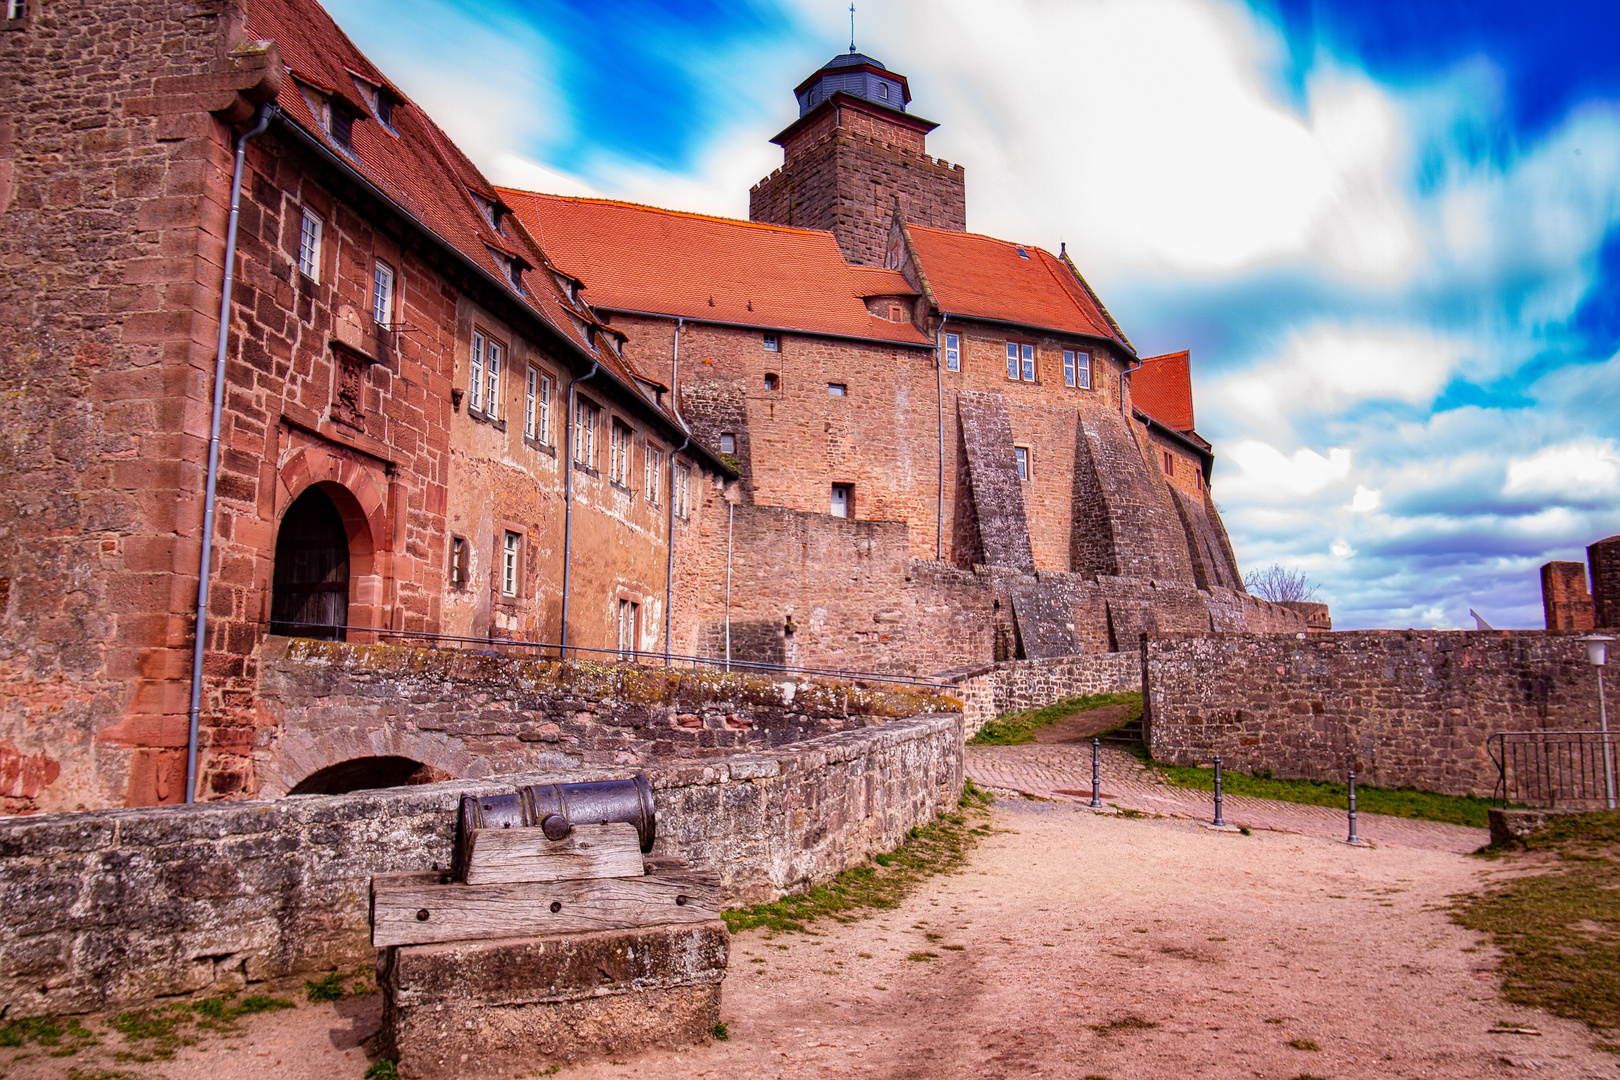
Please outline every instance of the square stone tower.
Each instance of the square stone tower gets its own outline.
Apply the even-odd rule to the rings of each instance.
[[[890,222],[897,208],[904,220],[949,230],[965,231],[965,187],[963,167],[927,156],[924,138],[938,125],[905,112],[910,96],[907,80],[872,58],[853,50],[830,61],[796,88],[800,118],[771,140],[784,149],[784,165],[751,189],[750,218],[755,221],[832,231],[848,262],[868,266],[885,266]]]

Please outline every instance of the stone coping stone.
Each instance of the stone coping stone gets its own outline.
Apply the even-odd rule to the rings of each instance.
[[[1549,826],[1554,818],[1590,812],[1603,807],[1595,805],[1587,808],[1519,808],[1507,809],[1491,808],[1487,811],[1488,816],[1492,847],[1517,847]]]
[[[692,925],[661,925],[591,933],[397,947],[384,950],[378,958],[378,982],[384,994],[383,1054],[395,1058],[400,1075],[413,1080],[487,1080],[584,1061],[626,1056],[655,1047],[674,1048],[706,1041],[719,1021],[721,987],[728,961],[730,936],[722,920]]]

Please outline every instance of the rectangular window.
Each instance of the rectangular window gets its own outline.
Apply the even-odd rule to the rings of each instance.
[[[960,335],[948,332],[944,337],[944,362],[946,371],[957,372],[961,370],[960,351]]]
[[[780,344],[779,335],[772,333],[764,333],[762,340],[764,351],[776,352],[780,352]]]
[[[500,411],[500,378],[503,349],[501,345],[491,340],[486,345],[485,371],[486,389],[484,410],[486,415],[492,419],[498,419]]]
[[[663,451],[650,445],[646,447],[645,464],[645,492],[648,503],[655,505],[659,503],[661,477],[663,464]]]
[[[1065,385],[1071,387],[1090,388],[1090,353],[1083,350],[1064,350],[1064,371]]]
[[[833,484],[831,490],[831,516],[842,518],[851,518],[852,500],[852,485],[844,484]]]
[[[614,483],[627,487],[630,474],[632,432],[628,427],[615,420],[610,427],[610,479]]]
[[[599,420],[599,408],[583,399],[577,399],[574,422],[574,444],[573,453],[574,461],[587,467],[594,468],[595,460],[595,435]]]
[[[483,408],[485,338],[480,332],[473,331],[470,356],[469,391],[469,409],[482,412]]]
[[[1022,344],[1022,376],[1024,381],[1036,382],[1035,348],[1032,344]]]
[[[618,605],[618,646],[620,660],[633,660],[639,649],[639,641],[640,605],[632,600],[620,599]]]
[[[534,439],[544,444],[552,445],[550,429],[553,395],[553,381],[549,375],[541,373],[537,375],[538,383]]]
[[[720,436],[720,450],[722,454],[736,454],[736,437],[734,433],[728,432],[722,432]]]
[[[1168,476],[1174,476],[1174,460],[1171,452],[1165,451],[1163,454],[1163,461],[1164,473]]]
[[[691,471],[688,465],[679,465],[675,467],[672,497],[674,512],[683,519],[689,516],[689,506]]]
[[[374,322],[380,326],[386,326],[392,323],[394,283],[394,273],[388,265],[379,261],[374,265],[373,312]]]
[[[539,374],[537,370],[531,366],[527,368],[525,384],[525,435],[530,438],[537,438],[538,406]]]
[[[828,383],[828,392],[829,396],[838,397],[845,397],[848,393],[848,389],[847,384],[837,383]]]
[[[323,222],[322,218],[307,208],[302,211],[300,240],[298,258],[298,270],[305,276],[318,283],[320,279],[320,271]]]
[[[469,547],[465,538],[458,536],[452,536],[450,554],[451,585],[459,589],[467,586],[469,575],[469,567],[468,563]]]
[[[521,540],[520,533],[508,530],[504,532],[504,539],[502,555],[502,566],[501,589],[503,595],[515,597],[518,592],[519,559]]]
[[[1021,481],[1028,481],[1030,477],[1030,452],[1027,447],[1015,446],[1015,459],[1018,476]]]
[[[1007,364],[1007,378],[1015,380],[1020,379],[1020,368],[1019,359],[1020,355],[1019,344],[1008,340],[1006,344]]]
[[[6,7],[6,20],[11,21],[18,20],[24,18],[26,11],[26,0],[7,0]]]

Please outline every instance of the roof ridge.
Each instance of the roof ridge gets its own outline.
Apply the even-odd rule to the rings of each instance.
[[[498,192],[532,198],[543,198],[575,203],[587,203],[641,210],[671,216],[703,220],[727,225],[804,235],[832,236],[832,231],[789,226],[662,207],[598,196],[569,196],[494,185]]]
[[[977,233],[966,230],[949,229],[908,221],[906,225],[942,235],[963,236],[998,243],[1008,247],[1039,250],[1048,254],[1054,254],[1037,244],[1008,240],[986,234]]]

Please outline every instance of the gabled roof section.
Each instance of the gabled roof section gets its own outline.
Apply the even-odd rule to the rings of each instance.
[[[855,286],[855,295],[863,298],[874,296],[913,296],[920,295],[919,291],[899,270],[851,265],[849,269]]]
[[[546,254],[519,222],[508,215],[498,231],[474,199],[474,194],[498,202],[494,187],[436,124],[366,58],[315,0],[253,0],[248,21],[251,35],[274,39],[292,79],[285,80],[276,103],[284,118],[398,207],[426,233],[489,276],[562,339],[597,360],[652,409],[677,424],[668,408],[661,408],[636,384],[639,374],[628,360],[601,345],[598,319],[585,305],[573,303],[555,277]],[[313,110],[299,82],[328,97],[335,97],[356,114],[349,145],[339,145]],[[391,131],[380,123],[353,81],[358,78],[387,91],[398,103],[392,108]],[[522,275],[522,289],[512,282],[510,263],[539,269]]]
[[[1192,433],[1195,427],[1190,371],[1190,352],[1184,351],[1145,358],[1131,374],[1132,401],[1136,408],[1171,428],[1183,433]]]
[[[870,314],[860,298],[871,284],[871,276],[847,265],[831,233],[667,210],[604,199],[567,197],[500,188],[501,195],[566,272],[584,281],[589,302],[600,309],[645,312],[702,321],[911,345],[933,345],[913,324],[892,322]],[[887,272],[900,280],[885,279],[884,288],[903,294],[913,291],[902,275]]]
[[[976,318],[1042,328],[1113,341],[1134,356],[1134,351],[1090,289],[1064,258],[1031,245],[1021,245],[985,236],[907,223],[902,227],[932,300],[940,310],[954,317]]]

